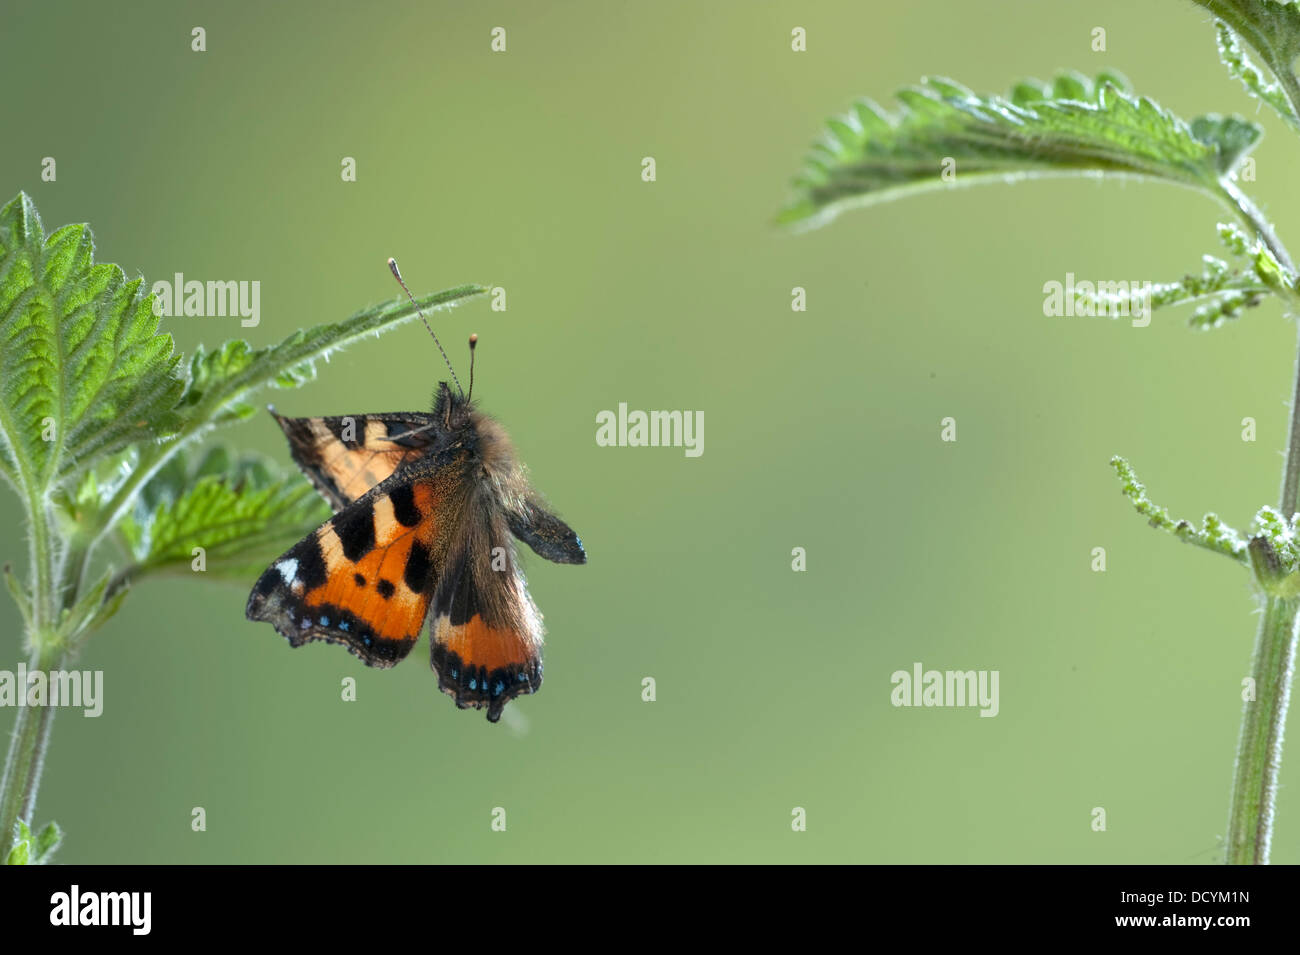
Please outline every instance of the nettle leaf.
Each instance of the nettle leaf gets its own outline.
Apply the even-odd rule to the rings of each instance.
[[[1300,6],[1290,0],[1192,0],[1218,18],[1218,41],[1221,59],[1232,76],[1241,80],[1249,92],[1267,103],[1289,122],[1300,126],[1295,104],[1300,97],[1293,65],[1300,52]],[[1253,48],[1278,81],[1269,84],[1241,48],[1241,39]]]
[[[820,226],[844,209],[954,185],[1077,173],[1116,174],[1157,179],[1221,194],[1221,179],[1229,176],[1262,134],[1257,125],[1235,117],[1205,116],[1188,123],[1144,97],[1136,97],[1119,74],[1103,73],[1094,81],[1074,73],[1059,76],[1051,85],[1029,80],[1016,85],[1007,97],[981,96],[948,79],[930,78],[897,94],[903,109],[892,115],[868,100],[859,101],[845,118],[830,121],[827,139],[815,146],[795,184],[800,197],[777,217],[780,223]]]
[[[1231,76],[1241,81],[1249,93],[1268,104],[1281,116],[1294,125],[1300,125],[1300,118],[1296,114],[1281,84],[1267,81],[1242,48],[1238,35],[1220,20],[1217,25],[1217,41],[1220,58]]]
[[[1254,533],[1250,541],[1250,558],[1257,579],[1267,593],[1288,599],[1300,598],[1300,514],[1293,514],[1289,520],[1272,507],[1265,506],[1259,510],[1253,522]]]
[[[58,824],[52,821],[45,826],[37,836],[34,843],[35,860],[37,864],[48,864],[52,859],[54,853],[62,842],[64,834]]]
[[[1263,134],[1262,127],[1238,117],[1207,114],[1193,119],[1189,125],[1193,137],[1211,149],[1214,159],[1214,166],[1220,177],[1230,175],[1239,163],[1259,141]]]
[[[30,828],[25,820],[18,819],[14,826],[12,846],[4,860],[4,865],[27,865],[32,863],[32,841]]]
[[[0,210],[0,469],[14,484],[35,492],[46,489],[99,457],[134,443],[152,440],[175,431],[180,421],[172,410],[183,389],[171,336],[157,333],[158,322],[141,279],[128,280],[117,265],[95,263],[92,232],[86,225],[67,225],[47,237],[32,199],[22,192]]]
[[[230,341],[211,351],[200,349],[185,366],[185,386],[176,410],[181,422],[174,438],[142,449],[129,475],[115,487],[110,500],[101,508],[101,528],[109,530],[125,516],[141,486],[152,480],[173,454],[214,427],[247,417],[253,411],[247,400],[254,391],[266,385],[284,388],[295,387],[314,378],[316,361],[369,335],[377,335],[417,316],[417,306],[402,298],[364,309],[341,322],[300,329],[277,345],[257,349],[242,340]],[[446,309],[489,290],[481,285],[464,285],[415,299],[426,312]]]
[[[296,387],[315,378],[315,361],[364,337],[415,317],[417,309],[403,298],[361,310],[342,322],[320,325],[297,331],[277,345],[256,349],[243,340],[231,340],[211,352],[200,347],[189,360],[188,379],[178,410],[189,423],[200,425],[219,424],[248,417],[256,410],[244,400],[249,393],[265,384],[280,388]],[[485,293],[487,288],[477,285],[464,285],[415,299],[426,312],[450,308],[471,297]]]
[[[49,863],[62,840],[63,834],[57,823],[51,822],[44,827],[38,835],[34,837],[26,821],[19,819],[15,825],[13,844],[3,863],[7,865],[39,865]]]
[[[31,846],[30,839],[23,839],[14,843],[5,860],[5,865],[27,865],[31,863]]]
[[[250,363],[253,350],[247,341],[240,340],[229,340],[215,350],[209,351],[199,344],[189,362],[189,381],[184,398],[186,405],[197,404],[201,397],[210,392],[216,382],[227,380],[246,369]],[[252,416],[256,411],[255,406],[241,401],[232,401],[218,411],[212,420],[214,424],[238,420]]]
[[[4,563],[2,570],[6,585],[11,597],[18,608],[23,619],[25,626],[30,629],[33,622],[32,616],[31,599],[23,585],[14,572],[10,564]]]
[[[243,580],[265,568],[266,563],[330,515],[329,507],[301,474],[283,475],[261,457],[246,456],[235,460],[224,447],[214,447],[192,465],[179,453],[143,487],[134,510],[119,525],[119,532],[134,561],[128,574],[132,579],[157,571],[194,571],[195,548],[202,548],[206,574]]]

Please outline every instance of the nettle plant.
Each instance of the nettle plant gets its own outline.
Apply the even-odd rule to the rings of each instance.
[[[30,197],[21,193],[0,210],[0,476],[15,491],[23,508],[28,550],[27,572],[20,578],[6,562],[3,576],[22,615],[28,674],[63,672],[118,609],[132,585],[145,578],[170,572],[250,583],[271,559],[328,517],[329,509],[301,474],[280,472],[267,461],[212,442],[212,432],[255,414],[249,396],[263,387],[294,388],[314,378],[314,361],[367,335],[376,335],[416,316],[415,306],[403,299],[360,311],[342,322],[298,330],[278,344],[260,349],[235,339],[185,358],[175,352],[170,334],[162,334],[143,278],[128,280],[119,266],[94,262],[92,233],[86,225],[67,225],[47,236]],[[37,828],[32,816],[56,707],[50,704],[53,680],[17,687],[27,705],[19,707],[0,788],[0,858],[11,864],[47,862],[63,836],[55,822]],[[416,299],[425,310],[448,308],[487,289],[468,284]]]
[[[1218,237],[1230,258],[1205,255],[1198,273],[1141,290],[1139,303],[1133,290],[1081,289],[1070,303],[1079,315],[1125,315],[1151,307],[1194,304],[1190,325],[1203,329],[1216,327],[1272,297],[1292,316],[1300,314],[1300,290],[1295,263],[1264,215],[1240,186],[1262,127],[1240,118],[1207,115],[1184,121],[1146,97],[1136,96],[1122,76],[1104,72],[1094,80],[1069,72],[1048,83],[1020,82],[1005,96],[980,96],[951,80],[933,77],[896,94],[902,108],[892,113],[862,99],[845,116],[831,120],[794,183],[798,194],[777,220],[798,228],[820,227],[842,211],[954,185],[1072,175],[1111,175],[1161,181],[1195,189],[1217,202],[1234,221],[1218,224]],[[1214,514],[1206,514],[1199,528],[1151,502],[1129,463],[1118,456],[1111,461],[1132,504],[1152,524],[1188,542],[1225,555],[1252,571],[1263,604],[1252,669],[1254,698],[1246,701],[1235,768],[1225,849],[1228,863],[1267,863],[1300,610],[1300,543],[1297,539],[1297,498],[1300,493],[1300,367],[1298,363],[1279,505],[1260,508],[1247,535],[1228,527]],[[1300,50],[1300,6],[1280,0],[1193,0],[1215,16],[1220,60],[1251,96],[1272,108],[1296,132],[1300,132],[1300,84],[1292,66]],[[1247,47],[1261,59],[1267,74],[1252,62]]]

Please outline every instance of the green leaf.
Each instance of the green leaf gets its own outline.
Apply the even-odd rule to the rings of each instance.
[[[178,450],[216,425],[236,421],[253,413],[247,398],[262,386],[295,387],[314,377],[316,361],[371,334],[375,336],[417,316],[417,308],[409,300],[400,299],[363,309],[342,322],[320,325],[296,331],[278,345],[257,349],[240,340],[230,341],[212,351],[199,349],[186,365],[186,381],[177,412],[181,420],[178,433],[170,440],[142,448],[127,477],[115,486],[110,500],[100,509],[99,533],[109,532],[128,513],[141,486],[151,480]],[[480,285],[464,285],[415,299],[426,312],[447,309],[489,290]]]
[[[1151,526],[1167,531],[1185,542],[1228,556],[1247,566],[1251,564],[1247,541],[1236,531],[1227,525],[1214,513],[1207,513],[1199,530],[1186,520],[1173,520],[1165,508],[1155,505],[1147,495],[1145,486],[1140,482],[1128,461],[1116,455],[1110,463],[1115,468],[1123,486],[1123,492],[1140,514],[1147,518]]]
[[[282,388],[296,387],[315,377],[315,362],[367,336],[381,333],[417,316],[417,305],[427,312],[448,309],[489,289],[470,284],[415,298],[416,305],[402,298],[364,309],[341,322],[298,330],[278,344],[256,350],[241,340],[229,341],[214,351],[198,350],[187,365],[187,379],[178,409],[181,425],[174,439],[143,449],[128,477],[116,486],[111,500],[102,508],[101,533],[110,530],[126,517],[143,485],[153,481],[163,469],[171,467],[171,476],[155,486],[155,492],[185,479],[176,476],[186,470],[182,464],[169,463],[178,450],[214,426],[247,417],[253,410],[246,400],[254,391],[268,384]],[[180,541],[172,540],[168,554],[159,555],[151,541],[145,551],[146,571],[178,563]],[[223,572],[242,573],[250,564],[239,565],[217,562]],[[151,520],[136,513],[136,533],[143,542],[143,530]]]
[[[34,848],[35,864],[47,864],[51,861],[53,854],[62,842],[64,834],[56,822],[52,821],[45,826],[36,838]]]
[[[225,448],[213,448],[195,465],[189,466],[182,455],[178,455],[143,488],[136,508],[118,527],[134,563],[129,573],[132,579],[159,570],[192,572],[196,546],[203,548],[207,575],[245,580],[264,569],[266,563],[330,515],[328,506],[300,474],[280,475],[265,460],[249,456],[232,462]]]
[[[188,382],[180,401],[180,413],[190,427],[217,424],[248,417],[255,410],[245,402],[248,394],[267,383],[279,388],[294,388],[315,378],[315,362],[358,340],[416,317],[416,308],[404,297],[362,310],[342,322],[298,330],[277,345],[256,349],[243,340],[230,340],[211,352],[199,347],[188,363]],[[416,299],[425,312],[447,309],[488,290],[481,285],[464,285]]]
[[[1296,276],[1280,265],[1270,249],[1261,240],[1257,240],[1250,251],[1250,258],[1256,275],[1263,284],[1277,294],[1287,294],[1294,285]]]
[[[1218,223],[1220,241],[1235,255],[1248,260],[1259,282],[1269,290],[1284,298],[1294,295],[1297,279],[1296,275],[1279,263],[1269,246],[1260,237],[1252,240],[1239,228],[1232,224]]]
[[[1271,506],[1265,506],[1258,511],[1253,523],[1254,533],[1250,542],[1250,556],[1257,580],[1268,595],[1292,599],[1300,596],[1300,542],[1297,537],[1300,514],[1293,515],[1289,520]]]
[[[111,570],[106,571],[97,582],[78,596],[73,606],[64,609],[61,615],[59,633],[71,649],[75,649],[82,644],[89,635],[97,630],[118,611],[126,595],[126,580]]]
[[[14,841],[12,846],[5,859],[5,865],[28,865],[31,859],[31,834],[30,829],[26,821],[18,819],[13,827]]]
[[[182,407],[190,407],[197,404],[204,395],[209,393],[215,384],[228,379],[247,369],[252,360],[253,350],[247,341],[240,340],[229,340],[211,352],[200,344],[188,362],[189,380],[182,402]],[[251,416],[257,411],[254,406],[238,400],[233,400],[217,410],[210,423],[217,424],[240,420]]]
[[[1294,532],[1294,524],[1271,506],[1265,506],[1258,511],[1254,519],[1254,529],[1257,536],[1261,536],[1269,540],[1285,571],[1294,570],[1300,563],[1300,549],[1297,545]]]
[[[82,639],[102,627],[104,623],[117,613],[127,593],[125,587],[113,585],[121,578],[114,577],[104,595],[102,602],[90,617],[86,621],[81,631]]]
[[[1300,122],[1281,84],[1267,81],[1242,48],[1238,35],[1220,20],[1217,24],[1217,39],[1220,58],[1231,76],[1240,80],[1250,94],[1266,103],[1288,122],[1300,126]]]
[[[67,225],[47,237],[33,201],[22,192],[0,210],[0,471],[16,486],[38,494],[95,459],[135,442],[150,441],[174,431],[179,423],[172,409],[183,388],[170,335],[157,333],[158,322],[140,278],[129,281],[116,265],[95,263],[92,233],[86,225]]]
[[[3,569],[6,585],[11,597],[19,609],[27,629],[31,630],[32,624],[31,602],[30,596],[21,582],[14,573],[11,565],[5,562]]]
[[[1221,184],[1259,139],[1260,127],[1241,119],[1207,115],[1188,124],[1148,99],[1130,94],[1127,82],[1115,74],[1102,74],[1095,82],[1077,74],[1065,74],[1050,85],[1025,80],[1006,97],[977,95],[948,79],[930,79],[897,94],[903,108],[892,115],[868,101],[858,102],[849,115],[832,123],[826,140],[816,145],[796,181],[799,198],[778,216],[778,222],[819,226],[847,208],[903,197],[916,192],[992,180],[1005,181],[1052,175],[1098,173],[1144,177],[1203,189],[1223,199]],[[941,175],[948,160],[953,163],[951,182]]]
[[[31,847],[29,839],[23,839],[14,844],[9,853],[5,861],[5,865],[28,865],[31,859]]]
[[[1218,18],[1217,28],[1220,57],[1231,75],[1241,80],[1249,92],[1266,102],[1289,122],[1300,126],[1300,117],[1296,113],[1296,104],[1300,97],[1293,65],[1300,50],[1300,8],[1288,0],[1192,0]],[[1276,78],[1277,83],[1268,83],[1240,47],[1241,39],[1253,48]]]
[[[1220,176],[1230,175],[1237,165],[1259,141],[1263,132],[1261,127],[1238,117],[1207,114],[1193,119],[1189,126],[1193,137],[1211,149],[1216,170]]]
[[[105,602],[107,590],[111,580],[111,574],[106,573],[98,582],[82,593],[71,607],[63,609],[60,631],[71,639],[86,631],[90,622],[98,617]]]

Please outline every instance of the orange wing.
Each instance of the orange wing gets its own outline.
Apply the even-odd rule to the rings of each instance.
[[[304,418],[287,418],[271,411],[288,439],[294,460],[337,512],[391,476],[401,465],[419,459],[431,452],[442,429],[434,416],[420,413],[403,413]]]
[[[478,533],[460,533],[458,543],[460,549],[448,560],[449,569],[442,577],[434,604],[434,618],[431,630],[431,664],[439,679],[439,688],[453,697],[459,708],[487,709],[487,719],[497,722],[506,703],[520,695],[537,692],[542,682],[543,621],[529,594],[512,545],[496,516],[482,510],[466,516],[466,521],[478,521]]]
[[[450,489],[447,475],[429,474],[408,480],[402,475],[388,480],[353,502],[279,558],[257,581],[246,608],[247,618],[269,622],[296,647],[315,640],[343,644],[369,666],[392,667],[407,655],[422,629],[440,574],[442,508]]]

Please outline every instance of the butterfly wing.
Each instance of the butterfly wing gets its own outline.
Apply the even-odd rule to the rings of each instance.
[[[406,470],[381,483],[344,508],[274,562],[255,584],[245,611],[249,619],[269,622],[296,647],[315,640],[343,644],[369,666],[388,668],[406,657],[421,631],[441,574],[440,537],[455,522],[457,483],[450,471],[432,465]]]
[[[532,550],[545,559],[562,564],[586,564],[586,555],[582,542],[578,536],[564,521],[547,511],[534,495],[525,496],[519,508],[508,513],[509,528],[516,537],[528,544]]]
[[[435,596],[431,632],[431,662],[442,690],[453,697],[458,707],[486,708],[489,721],[498,721],[506,703],[520,695],[537,692],[542,682],[542,619],[527,590],[503,516],[482,498],[470,504],[449,556]],[[477,494],[487,495],[481,487]]]
[[[287,437],[294,460],[336,512],[342,509],[391,476],[399,467],[429,454],[442,431],[438,417],[418,413],[367,414],[327,417],[288,418],[271,411]]]

